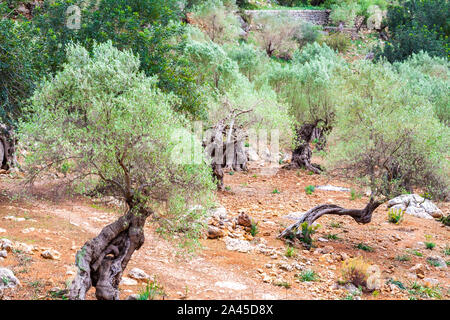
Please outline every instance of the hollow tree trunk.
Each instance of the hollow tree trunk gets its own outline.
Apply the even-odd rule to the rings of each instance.
[[[134,251],[139,249],[145,241],[144,232],[144,227],[146,219],[153,213],[140,202],[128,202],[129,209],[127,213],[111,224],[103,228],[98,236],[86,242],[82,248],[76,253],[76,264],[78,268],[77,274],[71,285],[69,296],[70,300],[84,300],[86,293],[92,286],[96,288],[96,298],[100,300],[119,300],[119,292],[118,288],[124,271]]]
[[[277,238],[298,239],[302,239],[302,229],[301,225],[306,222],[310,225],[322,216],[328,214],[341,216],[346,215],[350,216],[357,222],[362,224],[366,224],[371,221],[372,215],[375,209],[383,203],[372,199],[371,199],[364,209],[346,209],[336,205],[328,204],[320,205],[313,208],[308,211],[295,223],[285,229],[281,233]]]
[[[284,168],[290,169],[305,168],[317,174],[320,174],[322,170],[320,166],[316,164],[311,163],[312,149],[311,151],[310,143],[313,139],[313,137],[317,137],[318,133],[317,128],[317,123],[312,124],[305,124],[297,130],[297,147],[293,150],[292,154],[291,163]]]

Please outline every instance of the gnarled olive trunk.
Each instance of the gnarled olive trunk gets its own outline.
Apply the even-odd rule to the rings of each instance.
[[[235,125],[235,121],[238,116],[252,111],[251,109],[243,111],[234,109],[228,116],[221,120],[213,127],[206,138],[203,142],[203,146],[205,149],[206,156],[211,160],[211,164],[213,175],[217,182],[217,186],[219,190],[223,190],[224,186],[223,179],[223,168],[236,171],[247,170],[247,166],[248,156],[244,145],[244,141],[247,137],[245,130],[241,127]]]
[[[16,141],[15,139],[13,130],[5,125],[0,123],[0,169],[7,170],[13,167],[15,167],[17,163],[15,149],[16,145]]]
[[[290,169],[305,168],[317,174],[321,173],[322,169],[319,165],[311,163],[312,152],[310,144],[315,138],[319,143],[320,148],[323,148],[325,144],[325,139],[322,130],[317,127],[317,123],[303,124],[297,131],[296,137],[297,143],[296,147],[292,153],[291,163],[284,168]]]
[[[364,209],[346,209],[336,205],[328,204],[320,205],[313,208],[308,211],[295,223],[285,229],[281,233],[277,238],[296,239],[302,240],[303,236],[302,229],[301,225],[306,222],[310,225],[322,216],[328,214],[341,216],[346,215],[350,216],[357,222],[362,224],[366,224],[370,222],[372,217],[373,212],[383,203],[372,199],[371,199]]]
[[[144,234],[144,227],[146,219],[152,214],[152,211],[146,208],[142,203],[130,201],[128,203],[129,209],[127,213],[111,224],[103,228],[98,236],[86,242],[82,248],[76,253],[76,264],[78,268],[77,274],[71,285],[69,297],[72,300],[84,300],[86,293],[92,286],[96,288],[96,298],[100,300],[119,300],[119,292],[118,288],[124,271],[134,251],[139,249],[143,244],[145,239]]]

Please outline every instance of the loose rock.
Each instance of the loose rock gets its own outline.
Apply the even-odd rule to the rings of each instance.
[[[60,253],[58,251],[49,249],[51,250],[46,250],[41,253],[41,256],[46,259],[55,260],[61,259],[60,258]]]
[[[209,225],[211,226],[208,226],[207,237],[210,239],[214,239],[225,236],[224,231],[217,227],[213,226]]]
[[[138,280],[149,280],[150,278],[150,276],[144,271],[138,268],[134,268],[130,270],[129,275],[132,278]]]
[[[252,225],[252,220],[250,216],[248,214],[244,213],[240,213],[238,217],[237,218],[237,224],[246,227],[251,227]]]
[[[435,205],[431,201],[420,196],[416,194],[405,194],[392,199],[388,203],[388,207],[395,209],[400,209],[404,211],[408,214],[418,217],[427,219],[438,218],[442,217],[442,211]]]
[[[446,269],[447,267],[446,261],[441,257],[439,256],[431,256],[427,258],[427,261],[434,266],[437,266],[435,267]]]
[[[6,268],[0,268],[0,290],[2,290],[6,288],[13,288],[19,285],[20,287],[20,281],[15,277],[13,272],[10,270]]]

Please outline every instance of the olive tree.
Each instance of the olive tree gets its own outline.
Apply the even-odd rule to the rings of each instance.
[[[294,150],[289,168],[305,168],[315,173],[319,173],[323,170],[319,166],[311,163],[312,151],[309,144],[315,140],[322,149],[325,144],[325,135],[331,130],[337,107],[341,99],[341,89],[349,70],[345,62],[331,49],[327,45],[308,44],[302,51],[294,53],[293,62],[287,65],[273,64],[267,75],[267,81],[289,106],[290,114],[295,118],[297,126],[296,131],[296,138],[294,142]]]
[[[187,239],[198,237],[201,224],[199,220],[201,213],[188,210],[190,206],[207,203],[213,187],[210,168],[204,160],[193,163],[179,162],[175,151],[182,147],[189,150],[189,146],[180,146],[186,139],[174,139],[177,130],[187,127],[187,121],[173,110],[180,101],[170,94],[164,94],[157,87],[157,79],[139,72],[139,59],[127,51],[119,51],[109,42],[95,45],[91,55],[80,45],[68,45],[67,62],[55,77],[45,82],[33,97],[29,112],[33,115],[19,125],[20,138],[28,152],[26,164],[31,179],[36,179],[41,172],[47,171],[68,160],[74,165],[70,177],[86,187],[100,187],[100,192],[113,194],[123,199],[129,208],[125,214],[102,230],[98,236],[86,242],[76,255],[77,274],[70,288],[70,299],[83,299],[91,286],[95,286],[97,299],[119,299],[118,287],[123,273],[134,251],[139,249],[144,243],[144,226],[148,217],[154,216],[166,230],[180,232]],[[201,147],[195,139],[187,139],[194,143]]]
[[[253,18],[249,39],[266,52],[269,57],[276,56],[283,58],[289,58],[297,47],[297,43],[295,39],[298,33],[299,26],[297,22],[286,14],[280,13],[276,16],[270,14],[260,13]]]
[[[196,65],[197,71],[195,78],[198,85],[202,87],[208,100],[208,121],[205,129],[203,142],[207,156],[213,169],[213,174],[217,182],[219,189],[223,189],[223,169],[236,170],[246,170],[247,166],[248,150],[245,146],[247,140],[255,140],[253,132],[260,130],[270,131],[275,129],[281,131],[279,135],[282,141],[290,140],[291,126],[291,118],[288,113],[285,104],[280,102],[275,92],[267,85],[257,87],[242,72],[239,65],[239,59],[234,59],[235,47],[230,45],[225,48],[209,39],[202,39],[198,36],[195,41],[192,36],[186,47],[185,52],[187,59]],[[193,28],[191,34],[196,33]]]
[[[413,54],[407,59],[401,62],[395,62],[394,65],[403,79],[408,79],[407,83],[410,87],[410,90],[421,95],[432,103],[434,107],[435,114],[443,123],[450,124],[450,101],[448,93],[450,88],[450,73],[449,68],[450,64],[446,58],[435,57],[431,57],[425,52],[422,51],[417,54]]]
[[[332,204],[322,204],[308,211],[294,224],[283,231],[279,237],[294,238],[302,238],[302,225],[306,222],[308,226],[324,214],[345,215],[351,216],[356,222],[365,224],[370,222],[375,209],[390,199],[414,188],[426,189],[436,198],[444,198],[448,196],[449,174],[448,160],[450,143],[450,130],[435,117],[432,106],[426,99],[413,93],[388,63],[375,65],[369,62],[361,63],[348,82],[347,92],[342,92],[348,99],[341,107],[337,108],[336,118],[329,140],[329,149],[327,153],[327,163],[330,169],[330,174],[337,173],[352,179],[363,188],[368,188],[371,193],[368,204],[362,209],[348,209]]]

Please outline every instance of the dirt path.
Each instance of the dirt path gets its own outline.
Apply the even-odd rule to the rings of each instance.
[[[294,257],[289,258],[284,255],[286,248],[283,242],[276,239],[278,232],[293,221],[285,217],[292,212],[304,211],[320,203],[335,203],[345,207],[362,207],[368,199],[363,196],[352,200],[349,192],[325,191],[316,191],[311,195],[306,195],[304,188],[309,185],[321,185],[330,184],[343,187],[353,187],[343,181],[331,181],[322,176],[309,175],[305,172],[280,170],[274,175],[264,175],[258,167],[254,167],[247,173],[236,173],[225,177],[226,192],[218,193],[217,199],[226,209],[231,218],[243,210],[258,222],[259,232],[251,244],[266,243],[269,253],[257,251],[246,253],[227,250],[224,239],[202,240],[203,248],[195,257],[188,259],[178,257],[176,245],[159,238],[150,224],[146,227],[146,241],[143,247],[135,253],[127,269],[138,268],[155,277],[164,288],[167,299],[341,299],[348,296],[348,291],[336,284],[341,275],[340,270],[342,257],[362,256],[381,269],[383,285],[379,295],[363,294],[362,299],[407,299],[411,297],[407,290],[401,290],[385,283],[391,278],[406,285],[415,281],[422,283],[424,279],[417,278],[410,269],[419,263],[423,265],[425,279],[431,279],[439,284],[442,298],[448,300],[450,284],[448,269],[440,269],[427,264],[426,259],[429,255],[438,255],[449,261],[443,253],[444,248],[450,244],[449,228],[436,221],[408,216],[402,224],[394,225],[386,221],[386,207],[382,206],[376,211],[373,222],[368,225],[359,225],[347,217],[323,217],[318,221],[322,226],[314,236],[316,248],[309,251],[296,247]],[[0,262],[0,266],[11,268],[22,283],[22,287],[10,293],[9,298],[20,299],[49,298],[48,291],[54,287],[64,288],[67,281],[73,277],[75,253],[85,241],[96,235],[103,226],[113,221],[120,213],[119,209],[100,204],[86,198],[67,199],[63,197],[54,202],[41,197],[14,199],[12,195],[19,182],[3,176],[0,180],[0,190],[5,190],[0,197],[0,227],[6,230],[1,236],[36,247],[33,253],[14,252]],[[145,282],[134,285],[121,285],[121,298],[141,291],[145,286]],[[297,276],[301,270],[314,270],[319,277],[318,281],[302,283]],[[62,254],[59,260],[45,260],[39,255],[43,248],[55,249]],[[437,247],[431,251],[424,248],[425,235],[432,235]],[[375,251],[369,252],[355,248],[360,243],[370,246]],[[25,221],[4,220],[6,216],[25,217]],[[448,213],[450,207],[449,203],[440,203],[441,210]],[[408,261],[398,261],[397,256],[408,255]],[[414,250],[421,253],[421,257],[408,253]],[[94,298],[92,289],[87,298]]]

